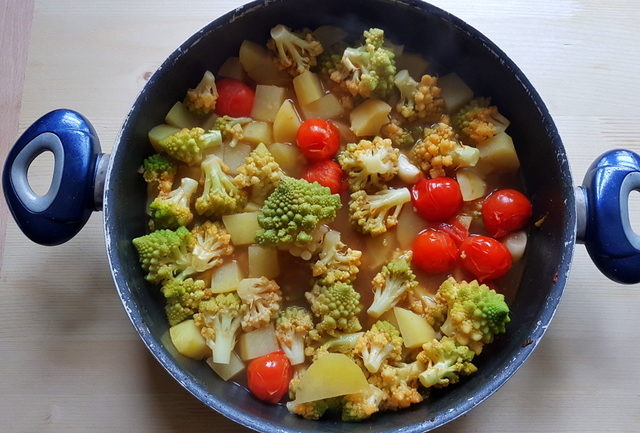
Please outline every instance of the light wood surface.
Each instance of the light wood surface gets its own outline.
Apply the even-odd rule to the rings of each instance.
[[[101,214],[94,214],[83,231],[71,242],[51,249],[32,244],[21,234],[2,203],[0,214],[0,243],[4,224],[6,229],[0,255],[0,432],[227,432],[244,430],[203,406],[179,386],[155,362],[131,327],[114,289],[104,250]],[[75,108],[91,119],[100,135],[104,151],[109,151],[128,109],[148,76],[177,45],[206,23],[242,2],[234,0],[215,1],[79,0],[36,1],[32,26],[29,0],[1,0],[0,5],[0,152],[3,156],[16,134],[49,109],[64,107]],[[624,147],[639,151],[640,101],[640,9],[634,0],[606,2],[589,0],[509,1],[434,1],[476,27],[503,48],[533,82],[550,109],[563,138],[577,183],[592,160],[607,149]],[[484,404],[439,431],[460,433],[541,432],[640,432],[640,288],[614,285],[597,272],[582,246],[578,246],[566,291],[551,327],[534,355],[508,383]],[[33,184],[44,190],[49,183],[44,165],[38,164],[32,171]],[[28,59],[20,109],[21,80],[28,41]],[[636,224],[640,221],[640,200],[637,196],[632,208]]]

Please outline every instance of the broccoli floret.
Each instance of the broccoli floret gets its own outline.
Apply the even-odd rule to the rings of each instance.
[[[247,308],[241,320],[242,329],[246,332],[266,326],[276,316],[282,302],[282,296],[281,291],[277,283],[264,277],[258,278],[247,278],[240,281],[237,289],[237,293]]]
[[[321,334],[336,336],[340,333],[351,333],[360,331],[362,327],[357,317],[361,311],[362,307],[360,303],[360,295],[350,284],[339,282],[332,285],[324,286],[316,284],[310,292],[304,293],[314,314],[321,321],[316,326],[315,330],[310,333],[311,338],[315,339],[319,339]]]
[[[174,231],[170,230],[158,230],[146,235],[133,239],[132,243],[137,249],[142,268],[147,272],[146,279],[151,282],[158,283],[172,278],[186,268],[190,262],[190,255],[192,240],[192,236],[188,229],[181,227]]]
[[[240,188],[251,188],[251,193],[250,197],[252,202],[262,202],[275,188],[285,175],[273,156],[264,144],[260,143],[245,159],[244,163],[237,168],[238,173],[234,180],[235,184]]]
[[[371,141],[363,139],[356,143],[349,143],[344,151],[338,155],[338,160],[344,172],[347,173],[347,179],[352,191],[364,190],[373,191],[379,190],[385,187],[384,183],[393,179],[398,173],[398,159],[400,151],[392,146],[392,141],[377,136]]]
[[[509,308],[504,300],[504,296],[497,293],[484,284],[480,284],[475,280],[468,283],[464,281],[456,282],[454,278],[444,281],[438,290],[436,297],[442,300],[448,307],[447,319],[441,327],[441,332],[446,335],[455,339],[458,343],[468,346],[477,354],[481,353],[484,344],[489,344],[494,340],[494,336],[506,332],[505,325],[510,322],[509,313]]]
[[[159,141],[154,147],[157,152],[164,152],[174,159],[181,161],[189,165],[193,165],[199,163],[202,159],[204,150],[221,145],[221,132],[216,130],[206,131],[200,127],[196,127],[191,129],[185,128]]]
[[[190,224],[193,219],[193,215],[190,208],[191,199],[197,188],[198,182],[190,178],[181,178],[181,185],[177,188],[167,194],[162,194],[155,198],[149,206],[149,210],[151,217],[149,224],[151,230],[160,229],[173,229]]]
[[[365,332],[352,333],[342,334],[337,337],[324,341],[320,346],[316,347],[310,345],[305,348],[305,355],[312,357],[312,361],[314,361],[325,354],[332,353],[341,353],[353,357],[353,350],[357,341]]]
[[[227,174],[229,170],[222,160],[218,157],[214,155],[210,155],[203,161],[201,165],[204,175],[204,187],[202,195],[196,199],[195,207],[197,212],[201,215],[210,216],[220,216],[232,213],[242,208],[246,202],[246,194],[235,185],[232,177]]]
[[[408,308],[415,313],[425,318],[430,325],[436,330],[439,330],[446,318],[448,308],[446,303],[441,301],[438,297],[434,297],[417,290],[407,290],[406,303]]]
[[[371,373],[376,373],[385,362],[401,361],[402,347],[403,341],[398,330],[390,323],[385,321],[378,321],[372,325],[371,329],[365,332],[363,336],[358,339],[354,349],[355,353],[363,359],[365,368]]]
[[[241,323],[241,318],[246,308],[236,293],[229,293],[227,294],[220,294],[199,304],[199,313],[194,315],[194,320],[206,342],[213,353],[213,362],[221,364],[228,364],[230,361],[230,356],[236,341],[236,336]]]
[[[153,154],[145,159],[139,171],[142,174],[145,181],[150,184],[155,184],[158,190],[159,195],[167,194],[171,191],[177,169],[175,162],[165,155],[159,154]]]
[[[313,328],[313,323],[311,314],[306,308],[291,306],[280,312],[276,321],[276,336],[279,342],[281,348],[289,359],[292,365],[297,365],[305,362],[305,339],[307,335]]]
[[[351,194],[349,206],[350,220],[356,230],[362,233],[374,236],[384,233],[387,229],[395,226],[398,222],[398,217],[402,209],[403,205],[411,200],[410,191],[406,188],[398,189],[385,189],[369,196],[365,191],[358,191]]]
[[[453,170],[460,167],[466,167],[475,166],[479,158],[479,150],[473,147],[464,145],[457,140],[454,131],[448,124],[442,122],[432,126],[431,128],[425,128],[423,132],[423,138],[414,145],[410,152],[411,160],[423,171],[433,178],[447,175],[445,169]]]
[[[454,338],[444,337],[440,340],[433,340],[424,344],[422,350],[417,357],[417,361],[422,362],[427,367],[419,376],[420,383],[426,388],[434,387],[437,388],[445,387],[458,382],[461,375],[469,375],[474,373],[478,370],[475,365],[471,363],[475,353],[466,346],[457,344]]]
[[[319,224],[332,221],[336,216],[336,212],[341,206],[340,196],[336,194],[331,194],[330,189],[315,182],[310,183],[303,179],[284,178],[265,201],[262,207],[262,215],[258,215],[258,222],[261,228],[256,234],[256,240],[257,244],[287,247],[306,244],[313,240],[312,234]]]
[[[407,70],[402,70],[394,77],[394,82],[400,93],[400,100],[396,106],[397,112],[406,119],[411,121],[419,119],[429,122],[437,121],[442,115],[444,111],[444,101],[441,96],[441,90],[437,85],[437,78],[429,75],[423,75],[419,84],[409,74]]]
[[[472,145],[476,145],[485,141],[497,134],[505,130],[509,125],[509,120],[499,113],[496,106],[490,106],[490,98],[477,98],[472,100],[457,113],[453,119],[453,125],[460,134],[463,140]]]
[[[204,115],[214,111],[218,95],[215,80],[213,73],[207,70],[204,74],[199,84],[193,89],[188,89],[184,102],[185,106],[191,111],[201,115]]]
[[[418,375],[424,371],[424,364],[418,361],[409,364],[403,363],[397,363],[393,365],[388,364],[384,364],[378,373],[373,374],[369,376],[368,381],[376,386],[385,393],[385,398],[380,406],[380,410],[396,410],[410,406],[423,400],[423,396],[418,390]]]
[[[172,279],[166,282],[162,287],[162,292],[166,299],[165,310],[170,326],[173,326],[192,317],[198,310],[198,306],[200,302],[210,297],[210,291],[205,288],[205,282],[201,280],[195,280],[191,278],[182,280],[176,279]]]
[[[221,265],[225,256],[232,254],[233,248],[230,242],[231,238],[225,229],[220,224],[207,221],[191,229],[193,244],[191,252],[190,262],[185,271],[187,274],[204,272]]]
[[[322,244],[322,248],[319,254],[319,259],[312,266],[312,274],[317,279],[319,284],[328,285],[338,282],[342,282],[349,283],[353,282],[358,274],[362,252],[348,247],[341,241],[339,232],[332,230],[325,234]]]
[[[219,130],[226,143],[226,145],[232,148],[236,146],[244,137],[244,133],[243,126],[253,121],[250,117],[240,117],[236,118],[227,115],[216,118],[214,129]]]
[[[301,32],[297,33],[292,32],[289,28],[283,25],[277,25],[270,30],[271,39],[267,42],[267,48],[274,53],[274,61],[280,70],[285,70],[292,76],[298,75],[308,70],[317,64],[317,57],[323,52],[323,48],[320,42],[315,39],[310,31],[305,29]]]
[[[416,278],[409,264],[412,254],[410,250],[403,255],[391,261],[383,267],[379,273],[372,279],[372,286],[374,293],[374,299],[367,313],[374,318],[378,318],[385,312],[394,307],[405,293],[411,290],[418,285]]]
[[[352,394],[344,396],[343,400],[341,417],[343,421],[359,421],[369,417],[380,410],[380,406],[386,397],[384,392],[374,385],[369,384],[367,390],[360,393]]]

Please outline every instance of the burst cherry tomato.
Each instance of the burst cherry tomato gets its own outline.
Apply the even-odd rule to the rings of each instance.
[[[219,115],[227,115],[233,117],[246,117],[250,116],[253,106],[255,94],[253,90],[241,81],[234,79],[223,79],[216,83],[216,87],[218,94],[215,111]]]
[[[412,202],[419,215],[425,219],[432,222],[444,221],[452,217],[458,213],[462,206],[462,196],[458,182],[450,177],[439,177],[431,179],[421,179],[413,186],[411,192]]]
[[[532,207],[528,198],[518,191],[511,189],[502,189],[494,192],[484,199],[482,207],[482,214],[485,227],[490,234],[495,237],[501,237],[509,233],[520,229],[526,225],[532,214]]]
[[[338,163],[332,160],[325,160],[313,164],[306,169],[302,176],[302,178],[310,182],[317,182],[322,185],[329,188],[333,194],[340,194],[343,190],[343,183],[342,179],[343,171]]]
[[[330,159],[337,153],[340,142],[340,137],[338,129],[331,123],[322,119],[308,119],[303,122],[298,130],[296,140],[298,146],[303,154],[309,161],[314,162]]]
[[[261,400],[272,403],[278,403],[288,391],[289,385],[292,375],[292,368],[289,360],[282,351],[267,354],[252,360],[247,367],[247,378],[248,386],[254,396]]]
[[[450,235],[452,239],[458,247],[469,235],[469,231],[467,227],[460,219],[457,218],[452,221],[443,223],[440,223],[437,227],[437,229]]]
[[[444,232],[431,229],[421,231],[414,241],[412,248],[413,252],[413,256],[412,261],[422,270],[428,273],[435,274],[446,272],[452,270],[457,261],[458,248],[450,235]]]
[[[464,269],[474,275],[480,282],[497,279],[507,273],[512,264],[512,258],[508,249],[500,242],[492,238],[484,236],[470,236],[461,244],[459,257],[461,264]]]

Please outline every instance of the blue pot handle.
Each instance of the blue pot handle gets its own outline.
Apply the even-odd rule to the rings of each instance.
[[[3,171],[3,187],[6,200],[14,218],[20,228],[28,238],[37,243],[45,245],[58,245],[71,239],[84,225],[93,211],[101,209],[103,184],[108,159],[107,155],[101,154],[99,140],[91,123],[83,115],[71,110],[59,109],[46,114],[35,122],[21,135],[8,154]],[[52,182],[48,192],[41,196],[35,193],[28,183],[27,174],[30,165],[36,157],[46,151],[51,151],[55,158]]]
[[[633,231],[630,222],[628,203],[630,191],[640,190],[640,155],[628,150],[612,150],[601,155],[590,167],[585,176],[582,187],[579,187],[576,195],[578,223],[578,240],[584,243],[592,259],[601,272],[612,280],[627,284],[640,283],[640,236]]]

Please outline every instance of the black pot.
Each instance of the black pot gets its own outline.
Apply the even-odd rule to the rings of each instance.
[[[516,65],[487,38],[459,19],[439,9],[415,0],[323,0],[266,0],[250,3],[221,17],[195,34],[174,52],[150,79],[128,114],[110,159],[100,152],[98,138],[87,119],[70,110],[55,110],[34,123],[20,138],[7,156],[3,178],[4,192],[13,215],[23,232],[33,241],[50,246],[64,242],[80,231],[91,212],[103,206],[107,252],[118,293],[131,321],[150,351],[181,385],[208,406],[240,424],[262,432],[421,432],[436,428],[469,411],[497,390],[524,362],[541,339],[555,311],[566,281],[576,239],[584,241],[594,262],[609,277],[622,283],[640,282],[640,238],[630,229],[627,205],[629,191],[640,189],[640,156],[621,149],[604,154],[590,168],[583,187],[574,188],[564,148],[554,124],[540,97]],[[204,69],[216,70],[227,57],[236,55],[243,38],[264,43],[271,27],[279,22],[295,28],[332,24],[358,32],[372,26],[382,27],[390,39],[430,59],[444,72],[455,71],[480,95],[489,96],[511,122],[510,130],[521,162],[522,179],[537,216],[548,215],[541,227],[531,229],[520,286],[512,305],[512,320],[505,336],[489,346],[477,360],[479,372],[461,383],[434,394],[428,401],[399,412],[378,413],[364,423],[350,424],[331,419],[313,423],[289,414],[284,407],[265,404],[253,398],[244,388],[219,380],[204,363],[187,359],[177,354],[167,338],[168,326],[161,303],[144,279],[131,239],[146,232],[144,209],[147,189],[136,170],[152,148],[147,144],[148,129],[161,122],[173,102],[182,98],[186,89],[198,81]],[[55,156],[54,180],[49,194],[38,198],[26,181],[27,167],[44,150],[52,150]]]

